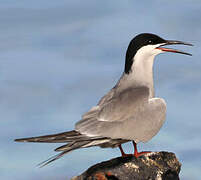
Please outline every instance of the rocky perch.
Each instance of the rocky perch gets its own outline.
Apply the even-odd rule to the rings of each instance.
[[[174,153],[166,152],[151,152],[151,153],[144,155],[141,156],[137,158],[132,156],[128,157],[123,157],[125,158],[120,157],[112,159],[111,160],[99,163],[91,167],[86,171],[80,175],[72,178],[71,180],[179,180],[179,174],[181,166],[180,162],[177,159]]]

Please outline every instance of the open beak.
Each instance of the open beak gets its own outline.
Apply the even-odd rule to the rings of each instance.
[[[180,41],[171,40],[167,40],[166,43],[165,43],[155,49],[158,49],[166,52],[170,52],[183,54],[192,56],[192,54],[182,51],[174,49],[172,49],[164,47],[162,46],[171,45],[183,45],[194,46],[192,44]]]

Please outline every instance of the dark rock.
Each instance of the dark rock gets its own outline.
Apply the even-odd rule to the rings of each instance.
[[[179,180],[179,174],[181,165],[177,159],[174,153],[164,152],[151,152],[153,153],[146,154],[141,156],[137,158],[133,156],[127,157],[120,157],[112,159],[108,161],[102,162],[91,167],[89,169],[79,176],[73,178],[70,180]]]

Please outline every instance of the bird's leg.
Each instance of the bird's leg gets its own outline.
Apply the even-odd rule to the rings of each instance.
[[[148,151],[138,152],[137,148],[137,144],[133,141],[132,141],[134,148],[134,155],[136,158],[144,154],[150,153],[152,151]]]
[[[119,147],[122,157],[125,157],[132,156],[132,154],[128,154],[124,153],[123,149],[121,145],[121,144],[117,147]]]
[[[125,154],[121,145],[120,143],[119,147],[122,157],[125,157],[126,154]]]

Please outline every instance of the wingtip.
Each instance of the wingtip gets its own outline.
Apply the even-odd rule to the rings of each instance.
[[[23,140],[21,139],[14,139],[15,142],[23,142]]]
[[[20,138],[22,139],[14,139],[15,142],[30,142],[29,139],[25,138]]]

